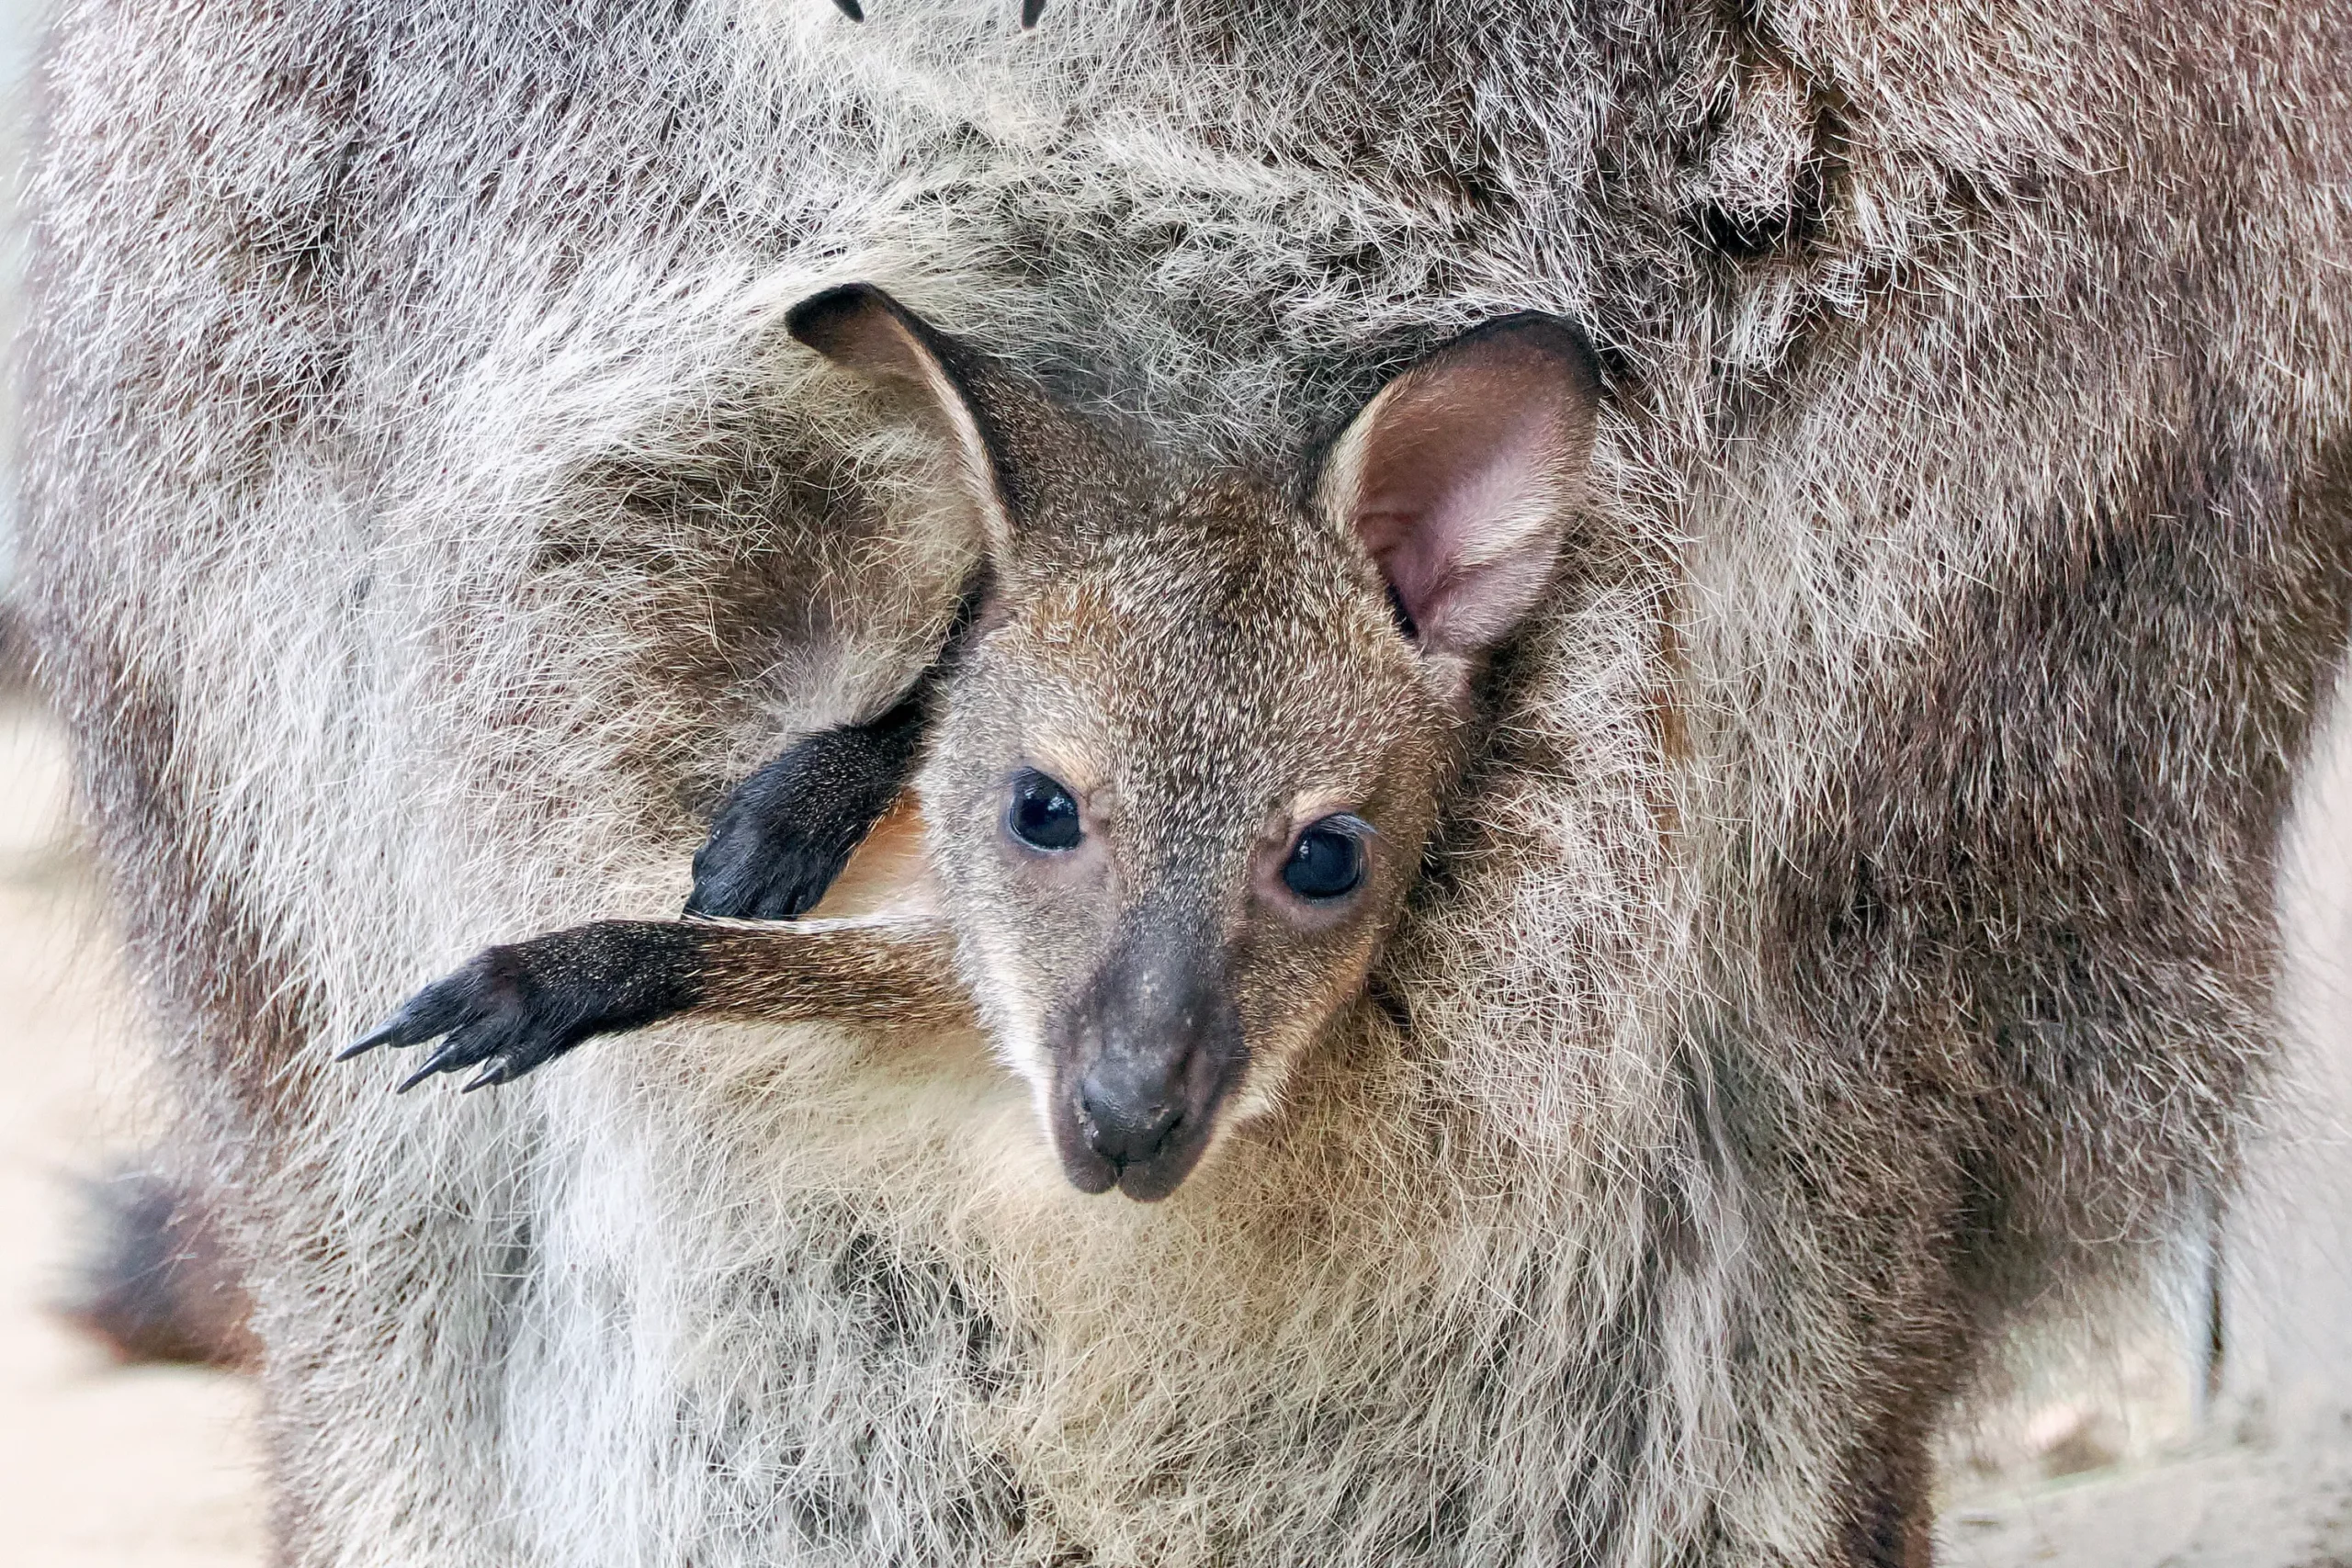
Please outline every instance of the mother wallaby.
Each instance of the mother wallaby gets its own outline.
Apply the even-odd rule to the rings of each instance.
[[[285,1561],[304,1563],[1920,1563],[1928,1433],[2009,1312],[2048,1289],[2134,1262],[2222,1184],[2275,1037],[2271,858],[2280,814],[2344,634],[2352,368],[2352,25],[2328,7],[2119,5],[1243,4],[1068,0],[1035,29],[976,0],[876,0],[861,27],[818,0],[221,4],[162,13],[118,2],[70,5],[48,56],[33,240],[24,577],[136,953],[257,1288]],[[797,344],[786,314],[821,286],[867,278],[1103,427],[1223,472],[1301,476],[1382,386],[1478,321],[1533,310],[1581,324],[1603,381],[1589,484],[1532,612],[1482,658],[1476,737],[1396,929],[1271,1099],[1155,1204],[1076,1190],[1021,1077],[955,1027],[884,1043],[827,1025],[684,1026],[608,1043],[498,1095],[394,1097],[326,1053],[486,941],[677,908],[711,804],[787,738],[888,711],[954,624],[981,533],[934,426]]]

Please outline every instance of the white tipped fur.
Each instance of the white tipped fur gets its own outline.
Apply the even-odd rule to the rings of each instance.
[[[2220,1184],[2274,1046],[2271,839],[2342,634],[2352,365],[2352,65],[2329,10],[2224,1],[2190,27],[2154,5],[1385,7],[1060,0],[1029,35],[994,0],[875,0],[862,28],[816,0],[581,9],[538,4],[141,6],[69,5],[49,54],[34,217],[23,573],[49,681],[83,741],[87,795],[166,1045],[254,1267],[286,1562],[306,1564],[1800,1564],[1916,1554],[1922,1436],[2010,1312],[2056,1281],[2130,1261]],[[704,806],[792,732],[874,712],[938,639],[973,547],[934,451],[784,337],[789,302],[858,277],[1193,449],[1292,466],[1412,355],[1499,310],[1547,310],[1587,325],[1612,378],[1587,524],[1498,681],[1501,711],[1370,1001],[1201,1179],[1152,1209],[1067,1189],[1013,1077],[969,1039],[879,1052],[823,1029],[662,1031],[604,1045],[500,1095],[401,1098],[326,1056],[418,982],[492,939],[679,904]]]

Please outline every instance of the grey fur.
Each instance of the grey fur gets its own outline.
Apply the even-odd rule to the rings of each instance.
[[[2270,857],[2279,814],[2342,639],[2352,339],[2352,24],[2331,6],[2105,5],[1275,6],[1072,1],[1027,35],[991,4],[895,0],[855,27],[815,1],[638,6],[316,4],[69,7],[51,54],[35,220],[25,573],[48,678],[83,738],[85,784],[170,1054],[234,1192],[269,1361],[285,1558],[298,1563],[1917,1562],[1923,1433],[2007,1313],[2140,1257],[2234,1166],[2235,1135],[2277,1043]],[[790,301],[854,276],[1212,457],[1287,467],[1420,348],[1498,310],[1547,309],[1588,324],[1613,375],[1589,516],[1555,602],[1495,676],[1505,709],[1358,1021],[1276,1120],[1155,1210],[1067,1193],[1006,1076],[947,1051],[880,1060],[820,1030],[639,1036],[505,1095],[390,1100],[324,1060],[413,983],[494,937],[677,905],[706,805],[786,735],[876,711],[944,626],[967,558],[890,423],[782,340]]]

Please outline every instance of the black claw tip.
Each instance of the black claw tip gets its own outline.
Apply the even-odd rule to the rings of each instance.
[[[460,1093],[470,1093],[478,1089],[494,1086],[506,1082],[508,1076],[502,1062],[493,1060],[484,1066],[481,1070],[461,1087]]]
[[[393,1024],[387,1023],[337,1052],[333,1059],[338,1063],[349,1061],[367,1054],[388,1043],[394,1032]]]
[[[1025,29],[1034,28],[1044,8],[1045,0],[1022,0],[1021,25]]]
[[[858,0],[832,0],[838,9],[852,22],[861,22],[865,19],[862,6]]]
[[[405,1093],[430,1077],[457,1066],[463,1065],[458,1059],[461,1052],[455,1045],[445,1044],[443,1048],[429,1058],[396,1087],[395,1093]]]

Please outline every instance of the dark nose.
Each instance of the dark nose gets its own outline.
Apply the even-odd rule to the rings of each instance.
[[[1082,1077],[1077,1095],[1081,1134],[1089,1146],[1118,1168],[1147,1163],[1159,1156],[1182,1119],[1182,1061],[1153,1063],[1128,1056],[1106,1056]]]
[[[1167,1197],[1182,1183],[1208,1146],[1219,1107],[1246,1067],[1248,1054],[1227,981],[1224,953],[1211,920],[1148,905],[1129,916],[1098,967],[1048,1026],[1057,1073],[1048,1121],[1066,1172],[1079,1190],[1094,1194],[1116,1188],[1133,1201],[1152,1201]]]

